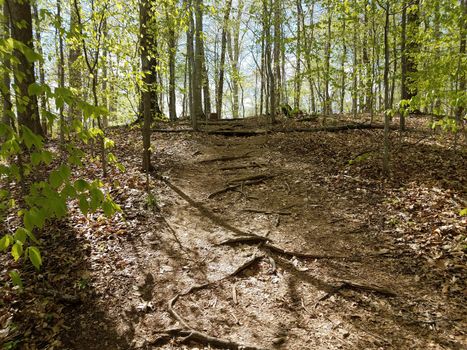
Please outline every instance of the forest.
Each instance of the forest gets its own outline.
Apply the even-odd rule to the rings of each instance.
[[[467,345],[467,0],[0,0],[0,342],[2,350],[27,349],[463,349]]]

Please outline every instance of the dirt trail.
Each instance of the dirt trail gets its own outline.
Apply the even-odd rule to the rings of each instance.
[[[335,171],[340,167],[339,158],[325,137],[318,135],[306,141],[323,148],[330,160],[335,159],[335,168],[327,169],[320,156],[290,146],[290,136],[278,134],[239,138],[180,133],[155,135],[158,173],[225,222],[245,232],[268,237],[274,245],[288,251],[337,257],[326,259],[308,259],[281,254],[257,244],[219,245],[224,240],[235,237],[235,233],[214,222],[161,181],[153,178],[151,184],[156,204],[148,207],[144,194],[145,175],[135,171],[115,196],[123,204],[128,232],[116,240],[97,239],[91,242],[90,265],[86,268],[91,275],[94,296],[87,303],[69,310],[74,316],[66,320],[69,330],[63,340],[66,347],[79,349],[168,349],[203,348],[201,344],[167,336],[167,330],[178,326],[168,312],[167,301],[196,284],[219,279],[231,273],[255,254],[263,258],[239,274],[208,287],[181,297],[174,307],[193,329],[248,346],[269,349],[461,349],[465,344],[465,294],[442,295],[436,282],[437,275],[428,275],[426,267],[404,249],[395,249],[391,232],[383,230],[384,213],[373,211],[381,209],[383,189],[374,183],[343,187],[339,182],[343,178]],[[138,144],[126,144],[119,152],[128,169],[136,166]],[[260,181],[239,180],[244,178],[258,179],[259,175],[272,176]],[[103,249],[108,254],[105,262],[99,256]],[[213,195],[217,191],[244,182],[221,193]],[[384,291],[394,292],[395,296],[388,296]]]

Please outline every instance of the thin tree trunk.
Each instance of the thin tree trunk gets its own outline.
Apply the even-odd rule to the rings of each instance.
[[[57,0],[56,4],[57,8],[57,16],[58,24],[57,22],[58,29],[57,29],[59,57],[58,66],[58,73],[59,87],[63,89],[65,85],[64,60],[64,54],[62,29],[61,14],[61,0]],[[59,109],[59,130],[60,144],[62,148],[65,146],[65,131],[64,108],[63,104]]]
[[[14,123],[13,112],[13,107],[11,99],[11,86],[10,67],[11,69],[10,61],[7,54],[5,54],[2,61],[4,65],[3,75],[2,79],[4,88],[0,89],[3,99],[2,122],[13,127]],[[3,5],[3,15],[5,23],[4,28],[2,28],[2,35],[4,39],[10,37],[10,26],[8,4],[5,2]]]
[[[203,68],[203,64],[202,60],[203,56],[202,43],[203,45],[202,36],[202,32],[203,28],[202,19],[203,16],[202,11],[202,0],[194,0],[195,26],[195,44],[193,78],[193,107],[194,111],[193,128],[198,131],[198,121],[203,118],[202,93]]]
[[[223,94],[224,85],[225,63],[226,50],[227,40],[227,34],[229,18],[231,10],[232,0],[228,0],[228,1],[224,10],[224,17],[222,30],[221,41],[220,66],[219,64],[219,76],[217,89],[216,104],[216,111],[218,119],[222,119]]]
[[[345,39],[346,29],[346,24],[345,13],[344,16],[342,24],[342,32],[343,48],[341,62],[341,86],[340,107],[340,113],[343,114],[344,112],[345,90],[346,86],[345,85],[345,75],[346,77],[345,68],[346,56],[347,52],[347,48]]]
[[[384,79],[383,77],[384,85],[384,142],[383,165],[383,175],[388,177],[389,173],[389,111],[390,107],[389,100],[389,66],[390,62],[389,41],[389,30],[390,6],[389,2],[386,2],[385,13],[384,40],[384,51],[385,55],[384,70]]]
[[[80,97],[82,89],[82,79],[81,70],[79,66],[79,62],[80,52],[79,48],[76,43],[73,42],[68,44],[68,75],[70,88]],[[74,4],[74,0],[70,0],[70,19],[69,38],[76,38],[79,36],[78,21],[78,15],[75,8]],[[68,122],[71,124],[73,120],[81,120],[81,113],[79,109],[73,104],[69,107],[68,114]]]
[[[43,52],[41,38],[41,34],[40,21],[38,11],[38,7],[36,2],[33,2],[32,7],[33,5],[33,19],[35,23],[35,29],[36,51],[43,57]],[[42,129],[45,136],[47,133],[48,128],[47,124],[47,118],[45,113],[42,112],[46,110],[46,98],[44,93],[42,93],[38,96],[39,98],[39,105],[40,109],[39,111],[41,122]],[[39,74],[39,81],[42,86],[45,85],[45,75],[44,64],[42,60],[38,61],[39,68],[38,72]]]
[[[175,31],[173,27],[169,22],[169,16],[167,12],[166,16],[169,27],[168,33],[169,35],[168,42],[169,48],[169,117],[171,121],[175,121],[177,119],[176,106],[175,78],[175,70],[176,48],[176,42]]]
[[[301,90],[302,81],[301,72],[301,65],[302,45],[302,41],[303,29],[302,25],[303,21],[302,16],[303,18],[303,10],[301,0],[296,0],[297,14],[297,35],[296,58],[296,68],[294,86],[294,110],[298,112],[300,110]]]

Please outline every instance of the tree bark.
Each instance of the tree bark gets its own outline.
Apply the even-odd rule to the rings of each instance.
[[[10,70],[11,68],[10,61],[7,54],[5,54],[2,61],[4,65],[2,81],[3,81],[3,89],[1,89],[3,99],[2,120],[3,123],[12,126],[14,125],[13,111],[13,107],[11,99],[11,83]],[[3,7],[3,15],[5,23],[4,28],[2,28],[2,37],[6,38],[10,37],[10,18],[8,6],[7,2],[4,2]]]
[[[219,68],[219,79],[217,88],[216,105],[216,111],[218,119],[222,119],[222,100],[224,92],[224,85],[225,63],[225,52],[227,44],[227,32],[229,23],[230,11],[232,7],[232,0],[228,0],[224,10],[224,22],[222,25],[221,50],[221,54]]]
[[[16,99],[18,122],[19,124],[27,127],[37,134],[44,135],[40,122],[37,99],[37,95],[30,95],[28,91],[29,86],[35,83],[34,66],[34,62],[30,62],[22,52],[15,50],[15,55],[18,61],[19,68],[22,73],[22,78],[15,74],[15,83],[17,87]],[[30,1],[16,0],[8,1],[10,11],[12,38],[22,43],[33,51],[33,39],[32,16]]]
[[[202,19],[203,15],[202,8],[202,0],[194,0],[195,28],[195,44],[193,78],[193,108],[194,112],[193,127],[194,130],[198,130],[198,121],[204,117],[203,112],[202,99],[203,61],[202,63],[203,56],[202,43],[203,45],[202,36],[202,32],[203,28]]]

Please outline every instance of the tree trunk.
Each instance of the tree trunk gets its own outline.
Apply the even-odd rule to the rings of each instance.
[[[386,2],[385,13],[384,40],[384,51],[385,55],[384,68],[384,79],[383,77],[384,85],[384,144],[383,163],[383,175],[388,177],[389,173],[389,111],[390,107],[389,100],[389,66],[390,62],[389,41],[389,28],[390,6],[389,2]]]
[[[35,50],[43,57],[43,52],[41,38],[41,34],[40,21],[38,11],[38,7],[36,2],[33,2],[33,19],[35,23],[35,37],[37,49]],[[42,129],[45,136],[47,133],[47,119],[46,114],[42,112],[46,110],[46,98],[44,93],[39,94],[39,101],[40,111],[39,111],[41,122]],[[39,81],[42,86],[45,85],[45,75],[44,64],[42,60],[38,60],[39,69],[38,71],[39,75]]]
[[[216,111],[218,119],[222,119],[223,93],[224,85],[225,63],[226,50],[227,40],[227,34],[229,18],[232,4],[232,0],[228,0],[228,1],[224,10],[224,15],[222,31],[221,40],[221,49],[220,58],[219,75],[216,100]]]
[[[194,114],[193,125],[193,129],[198,130],[198,121],[203,118],[202,93],[203,67],[202,32],[203,28],[202,19],[203,16],[202,11],[202,0],[194,0],[195,26],[195,44],[193,78],[193,104]]]
[[[15,83],[17,87],[16,99],[18,122],[19,124],[27,127],[37,134],[44,135],[40,122],[36,95],[30,95],[28,91],[29,86],[35,83],[34,67],[34,63],[29,61],[23,53],[15,49],[15,55],[18,61],[19,68],[22,73],[22,78],[15,74]],[[11,19],[12,38],[22,43],[33,51],[33,38],[31,5],[28,1],[18,0],[8,0]]]
[[[2,61],[4,65],[3,75],[2,79],[3,83],[3,87],[0,91],[2,92],[3,101],[2,118],[2,122],[13,127],[14,123],[13,112],[13,107],[11,99],[11,94],[10,61],[7,54],[5,54]],[[3,15],[5,23],[4,27],[2,29],[2,37],[6,38],[10,37],[10,26],[8,4],[5,2],[3,5]]]
[[[459,21],[460,41],[459,50],[458,71],[457,76],[459,84],[458,89],[460,92],[465,94],[467,87],[467,77],[466,68],[462,62],[462,58],[465,58],[466,52],[467,28],[467,0],[460,0],[461,13],[462,13],[461,17]],[[464,117],[465,105],[461,102],[458,106],[456,110],[456,121],[458,125],[462,125],[462,118]]]
[[[303,10],[301,0],[296,0],[297,14],[297,35],[296,58],[296,68],[294,86],[294,107],[295,111],[300,111],[301,89],[302,80],[301,73],[301,64],[302,42],[303,29],[302,25],[303,21],[302,16],[303,18]]]
[[[324,83],[324,98],[323,113],[326,115],[331,115],[332,111],[331,101],[329,91],[329,85],[331,77],[330,74],[330,69],[331,47],[331,30],[332,20],[331,18],[332,14],[331,5],[328,1],[327,12],[327,25],[326,40],[324,52],[325,57],[324,68],[325,72]]]
[[[169,21],[168,12],[166,16],[169,27],[168,33],[169,35],[168,41],[169,57],[169,117],[171,121],[175,121],[177,119],[176,106],[175,78],[175,71],[176,49],[176,44],[175,31],[172,25]]]
[[[341,62],[341,86],[340,107],[340,113],[343,114],[344,112],[345,90],[345,75],[346,77],[345,68],[346,56],[347,52],[347,48],[345,39],[346,29],[346,21],[345,16],[346,14],[343,15],[342,28],[342,32],[343,48]]]
[[[59,80],[58,83],[60,88],[64,88],[65,86],[64,60],[63,37],[61,27],[62,27],[61,6],[61,0],[57,0],[56,4],[57,12],[57,16],[58,24],[57,22],[58,30],[57,28],[58,44],[58,59],[59,57],[58,64],[58,76]],[[65,146],[65,130],[64,109],[63,104],[59,109],[59,128],[60,144],[63,149]]]
[[[150,56],[153,54],[150,49],[151,38],[148,32],[150,21],[150,4],[143,0],[141,0],[139,7],[140,11],[140,37],[141,59],[141,68],[144,75],[143,80],[144,85],[141,92],[142,102],[143,126],[142,130],[143,142],[143,159],[142,166],[143,170],[147,172],[152,169],[151,160],[151,131],[153,96],[151,90],[155,81]]]
[[[81,70],[79,65],[80,50],[75,39],[73,41],[68,43],[68,75],[70,88],[80,97],[82,89],[82,79]],[[78,15],[75,8],[74,4],[74,0],[70,0],[70,19],[69,38],[76,39],[79,35],[78,22]],[[81,113],[79,109],[73,104],[69,107],[68,114],[68,122],[71,124],[73,120],[81,120]]]
[[[281,21],[280,4],[280,0],[274,0],[271,8],[274,14],[273,22],[274,30],[274,45],[273,49],[274,61],[274,73],[275,91],[276,95],[274,104],[281,105],[283,98],[282,94],[281,77],[281,64],[280,60],[281,48],[281,35],[282,37],[281,28]]]

